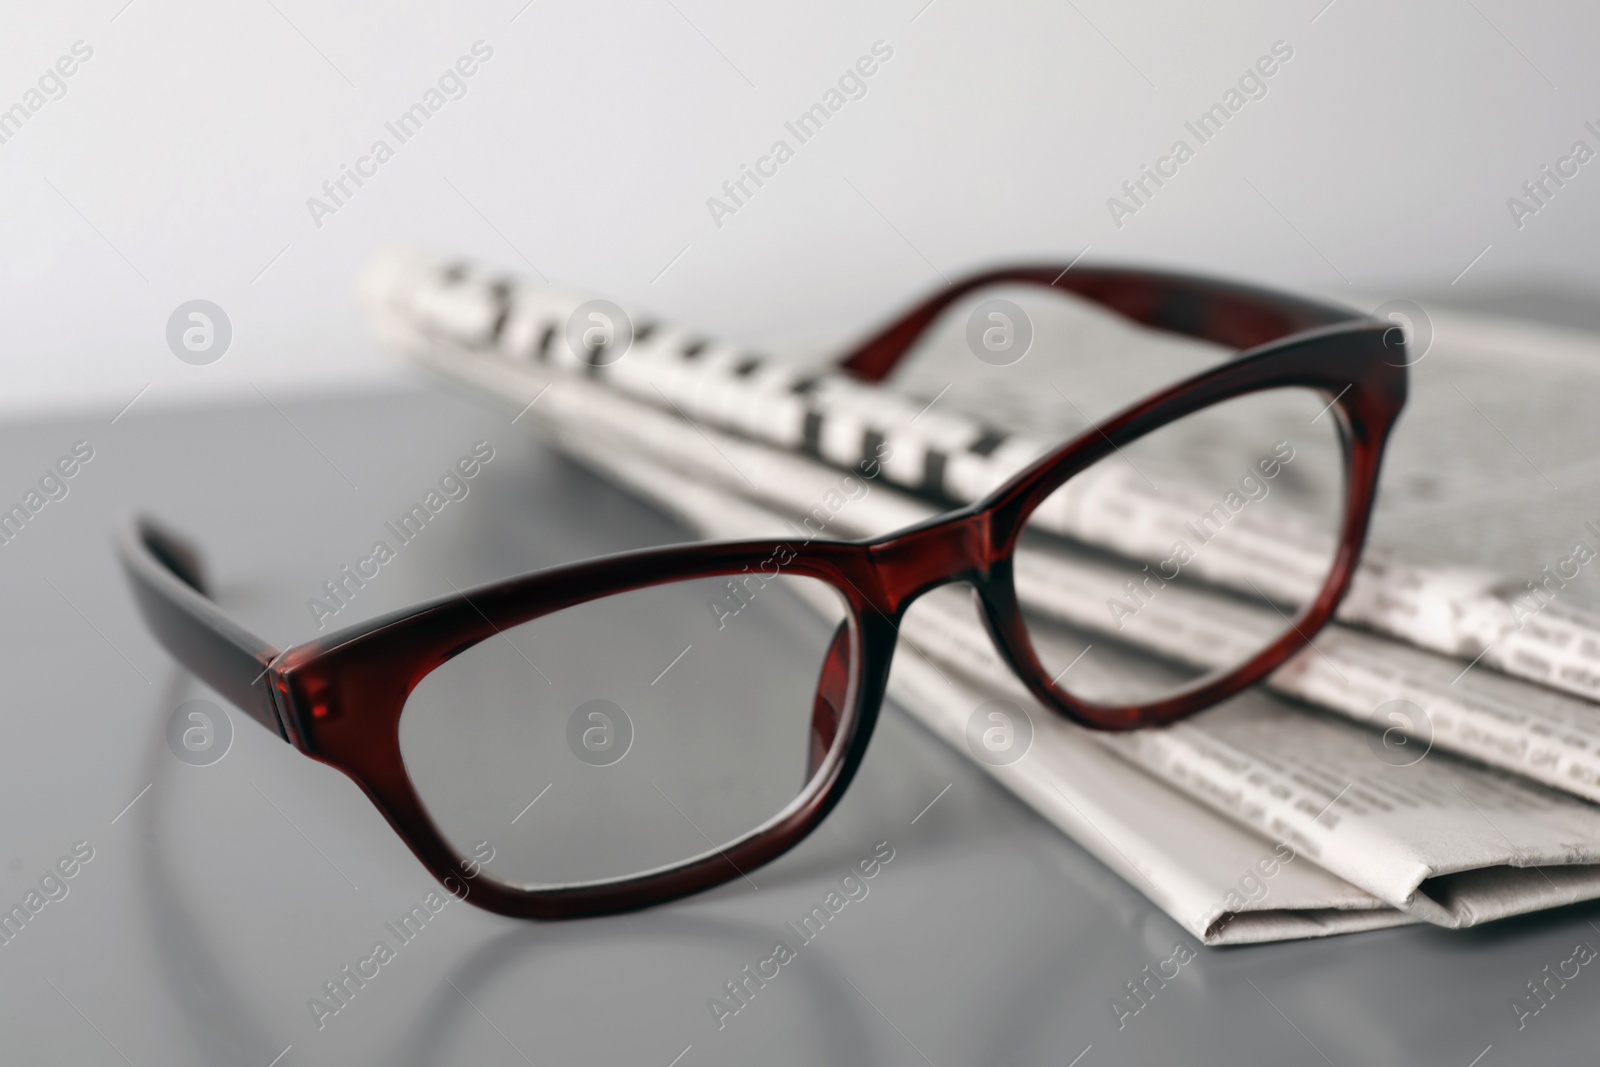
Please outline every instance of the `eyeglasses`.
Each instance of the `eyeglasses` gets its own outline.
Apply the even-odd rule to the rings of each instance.
[[[612,912],[660,903],[742,877],[796,845],[828,815],[860,767],[881,706],[904,613],[922,594],[956,582],[970,586],[993,645],[1040,704],[1085,727],[1118,731],[1174,722],[1255,684],[1308,644],[1344,595],[1364,542],[1384,445],[1406,399],[1406,360],[1390,323],[1244,286],[1156,272],[1052,266],[999,270],[965,278],[912,309],[842,360],[845,372],[881,381],[953,302],[984,286],[1028,283],[1078,295],[1146,327],[1217,343],[1244,353],[1122,410],[1035,461],[980,501],[882,537],[853,541],[778,539],[680,545],[616,555],[519,576],[432,601],[281,651],[240,628],[208,596],[199,553],[154,521],[140,518],[121,533],[117,548],[146,622],[174,658],[267,728],[353,779],[443,885],[498,914],[549,919]]]

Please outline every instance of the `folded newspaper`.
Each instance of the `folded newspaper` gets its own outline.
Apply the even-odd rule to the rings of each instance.
[[[1365,565],[1340,621],[1257,691],[1173,727],[1127,735],[1088,734],[1038,707],[994,655],[969,603],[948,590],[930,597],[908,616],[892,694],[936,733],[964,749],[967,720],[979,705],[1000,698],[1032,722],[1035,742],[1024,759],[987,770],[1210,944],[1273,940],[1423,921],[1456,927],[1600,895],[1600,808],[1600,734],[1580,664],[1600,647],[1600,617],[1552,597],[1516,596],[1517,583],[1482,569],[1415,563],[1396,550]],[[404,253],[375,262],[363,285],[379,330],[426,365],[538,422],[563,449],[677,513],[706,536],[868,536],[925,518],[937,509],[907,489],[975,499],[1073,429],[1028,410],[1030,397],[979,395],[970,413],[825,371],[745,355],[659,324],[632,326],[632,346],[612,362],[577,356],[565,333],[581,298]],[[1147,606],[1161,624],[1139,631],[1163,657],[1206,668],[1259,643],[1273,619],[1176,588]],[[1156,549],[1188,506],[1125,479],[1106,478],[1073,507],[1046,518],[1064,534],[1133,553]],[[1083,627],[1104,626],[1108,576],[1091,561],[1043,547],[1025,549],[1016,566],[1025,606]],[[1263,575],[1251,550],[1208,557],[1206,577],[1220,587],[1267,580],[1288,601],[1307,593],[1292,559]],[[841,485],[837,468],[858,462],[866,437],[891,442],[881,484],[839,509],[816,507]],[[1407,430],[1449,422],[1450,415],[1412,412]],[[1451,387],[1475,386],[1465,359],[1450,366]],[[1038,432],[996,433],[998,419]],[[1163,342],[1136,330],[1141,353]],[[1266,533],[1281,565],[1285,545]]]

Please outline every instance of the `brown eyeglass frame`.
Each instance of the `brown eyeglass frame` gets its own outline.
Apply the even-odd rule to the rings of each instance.
[[[697,543],[624,553],[514,577],[393,613],[281,651],[242,629],[208,597],[200,555],[149,518],[136,520],[119,533],[117,549],[142,614],[164,648],[200,679],[304,753],[337,768],[356,782],[433,875],[451,891],[491,911],[510,916],[553,919],[637,909],[708,889],[765,864],[802,841],[837,804],[863,759],[884,696],[901,617],[917,596],[948,583],[967,582],[976,590],[986,626],[999,652],[1041,703],[1081,725],[1114,732],[1167,723],[1215,704],[1262,679],[1305,645],[1330,618],[1349,583],[1364,542],[1386,440],[1406,400],[1407,374],[1403,341],[1391,325],[1353,312],[1245,286],[1159,272],[1053,265],[1001,269],[969,276],[935,294],[845,356],[841,368],[864,380],[881,381],[949,304],[973,290],[1000,284],[1035,284],[1082,296],[1142,325],[1245,350],[1239,357],[1167,388],[1095,426],[1029,466],[983,500],[886,536],[856,541]],[[407,696],[435,667],[500,631],[589,600],[670,582],[738,574],[780,557],[787,572],[818,579],[836,589],[850,610],[823,664],[813,720],[812,776],[799,797],[771,820],[737,840],[662,871],[582,885],[524,888],[501,882],[450,845],[413,788],[400,751],[399,724]],[[1031,511],[1069,478],[1154,429],[1222,401],[1279,386],[1310,388],[1327,397],[1343,440],[1348,485],[1339,541],[1326,583],[1279,638],[1247,662],[1152,703],[1112,707],[1091,705],[1052,685],[1027,636],[1013,585],[1013,552]]]

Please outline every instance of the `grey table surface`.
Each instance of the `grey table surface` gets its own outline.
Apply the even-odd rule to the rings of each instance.
[[[1586,968],[1520,1029],[1508,1003],[1583,942],[1600,946],[1600,906],[1580,906],[1461,933],[1415,927],[1314,942],[1204,950],[1121,1027],[1110,1001],[1189,936],[1136,891],[897,709],[887,710],[853,789],[819,832],[752,880],[633,915],[552,924],[511,921],[462,904],[448,908],[321,1026],[307,1003],[435,884],[356,787],[235,713],[232,747],[207,767],[180,762],[166,741],[173,708],[207,692],[175,667],[142,626],[110,552],[112,527],[136,508],[166,518],[206,546],[222,603],[280,647],[318,632],[306,602],[479,439],[496,446],[496,462],[339,616],[340,624],[507,574],[687,537],[677,525],[553,453],[518,426],[447,393],[421,388],[311,400],[17,423],[0,426],[0,504],[19,499],[74,442],[89,441],[95,456],[0,552],[4,743],[0,745],[0,906],[21,902],[57,860],[85,841],[93,857],[0,951],[0,1062],[91,1064],[629,1064],[688,1067],[710,1064],[1433,1064],[1454,1066],[1593,1062],[1600,1039],[1600,974]],[[896,856],[856,902],[720,1028],[707,1003],[882,840]]]

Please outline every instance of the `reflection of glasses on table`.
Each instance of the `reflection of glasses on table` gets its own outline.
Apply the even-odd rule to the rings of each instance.
[[[801,841],[837,803],[862,760],[883,698],[903,613],[921,594],[950,583],[968,583],[995,647],[1039,702],[1085,727],[1117,731],[1172,722],[1236,694],[1285,662],[1329,619],[1347,586],[1364,540],[1384,446],[1407,390],[1390,323],[1268,292],[1178,275],[1077,267],[1007,269],[965,279],[915,308],[854,351],[842,368],[865,381],[880,381],[954,300],[986,285],[1037,284],[1082,296],[1142,325],[1247,351],[1108,418],[1033,463],[981,501],[885,536],[860,541],[768,540],[680,545],[617,555],[516,577],[398,612],[280,652],[239,627],[207,597],[199,554],[148,519],[123,532],[118,548],[146,621],[176,659],[267,727],[355,780],[434,875],[457,888],[462,871],[475,875],[470,900],[502,914],[553,919],[661,903],[745,875]]]

